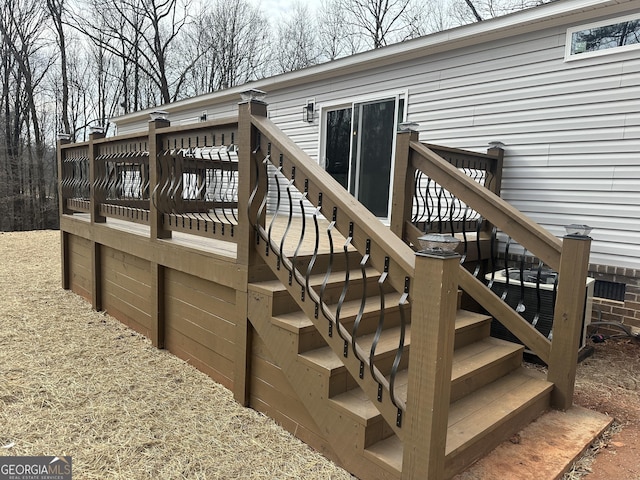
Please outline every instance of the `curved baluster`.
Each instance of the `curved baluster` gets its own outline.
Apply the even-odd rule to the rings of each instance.
[[[301,288],[311,292],[309,280],[313,270],[316,261],[318,257],[319,245],[319,239],[320,237],[319,232],[318,215],[320,214],[322,205],[322,193],[319,193],[318,207],[313,211],[314,230],[315,236],[313,253],[308,265],[305,277],[305,285]],[[321,309],[323,314],[329,323],[328,330],[328,334],[331,338],[333,334],[333,322],[329,313],[326,309],[320,296],[316,299],[312,297],[312,299],[316,305],[316,314],[319,307]]]
[[[408,303],[410,285],[410,281],[409,277],[405,277],[405,288],[399,302],[400,322],[400,334],[395,357],[391,368],[389,384],[390,397],[392,402],[398,409],[398,414],[396,422],[397,426],[400,427],[402,423],[402,413],[405,408],[405,406],[400,399],[396,397],[395,390],[395,382],[402,356],[404,352],[406,329],[406,319],[405,308]]]
[[[476,265],[473,272],[473,276],[477,278],[480,272],[482,264],[482,255],[481,240],[482,222],[482,217],[478,217],[476,221],[476,242],[475,240],[477,253]],[[493,250],[490,251],[493,252]]]
[[[349,254],[349,247],[351,244],[353,237],[353,222],[350,222],[349,229],[349,234],[343,246],[343,250],[345,254],[345,278],[342,291],[337,304],[335,318],[336,325],[338,329],[339,334],[344,341],[344,348],[343,355],[347,358],[348,352],[349,341],[343,334],[341,329],[340,318],[342,307],[346,297],[349,286],[350,277]],[[363,289],[362,298],[366,298],[366,285],[365,278],[363,278]]]
[[[238,191],[237,188],[237,171],[232,169],[231,166],[235,163],[232,159],[230,153],[232,146],[231,144],[225,151],[227,159],[226,160],[229,166],[227,173],[226,186],[223,197],[225,202],[237,202]],[[236,213],[236,209],[231,208],[231,214],[233,219],[233,223],[238,224],[238,218]],[[221,176],[224,176],[224,170],[221,171]]]
[[[496,239],[497,235],[497,228],[493,226],[490,241],[490,255],[491,271],[491,275],[490,280],[487,286],[491,289],[494,283],[495,279],[496,268],[497,262],[495,248]]]
[[[366,294],[363,293],[358,313],[357,314],[352,329],[352,349],[356,357],[360,362],[359,378],[364,378],[364,371],[365,359],[360,356],[356,347],[357,343],[357,332],[362,319],[364,315],[364,311],[366,304]],[[365,252],[360,262],[360,266],[364,288],[366,289],[367,278],[366,269],[370,258],[371,240],[367,238],[366,243]]]
[[[426,213],[427,209],[427,199],[426,195],[420,187],[422,181],[422,177],[424,176],[423,172],[419,170],[416,170],[413,201],[415,210],[413,214],[412,223],[416,223],[420,221]]]
[[[379,378],[377,374],[378,371],[375,366],[375,355],[378,343],[379,343],[384,327],[385,307],[384,285],[388,276],[389,257],[385,257],[385,265],[384,270],[379,279],[378,284],[380,296],[380,313],[377,327],[371,347],[369,361],[370,371],[373,378],[378,384],[378,402],[382,401],[382,395],[384,379]]]
[[[462,239],[463,247],[463,252],[460,259],[460,263],[463,264],[467,258],[468,252],[467,226],[467,214],[470,207],[466,206],[462,218],[462,232],[463,241]]]
[[[272,243],[272,233],[273,227],[278,216],[280,211],[281,201],[281,195],[280,182],[277,174],[282,172],[282,166],[279,166],[274,173],[273,177],[275,181],[276,185],[276,204],[275,211],[271,219],[267,230],[267,234],[266,255],[269,255],[269,251]],[[280,269],[280,257],[278,257],[278,263],[277,268]]]
[[[227,194],[229,189],[230,179],[227,179],[227,187],[224,186],[224,171],[222,168],[220,171],[220,200],[223,202],[228,202]],[[227,209],[224,205],[222,208],[222,213],[226,221],[226,223],[231,224],[236,223],[237,219],[235,216],[233,221],[229,218],[227,214]],[[217,153],[218,159],[222,164],[223,160],[219,149]],[[231,158],[228,153],[226,152],[230,162]]]
[[[503,292],[501,296],[501,300],[505,301],[507,296],[510,283],[509,268],[508,264],[509,260],[509,248],[512,240],[510,236],[507,239],[505,247],[505,267],[504,271],[505,281],[505,286]]]
[[[258,210],[257,209],[256,229],[265,231],[261,235],[264,241],[267,242],[266,230],[262,229],[258,229],[259,226],[257,222],[262,218],[265,217],[265,213],[267,205],[268,199],[269,186],[267,168],[270,158],[269,154],[262,162],[264,166],[264,173],[266,184],[266,189],[260,203]],[[256,190],[257,190],[259,182],[259,177],[260,176],[256,175],[256,183],[257,181]]]
[[[525,306],[525,291],[524,266],[524,260],[526,256],[527,250],[525,248],[522,254],[519,273],[520,273],[520,298],[518,303],[515,309],[516,312],[521,314],[525,312],[526,307]]]
[[[320,289],[319,298],[321,308],[325,317],[330,317],[330,312],[326,303],[324,300],[325,291],[333,268],[334,252],[334,246],[333,242],[332,231],[335,226],[336,220],[337,210],[334,206],[332,220],[327,229],[327,234],[329,245],[329,261],[322,284]],[[342,337],[339,327],[338,319],[336,315],[336,326],[338,329],[338,334]],[[333,332],[332,330],[333,322],[330,325],[329,336],[332,336]],[[318,231],[316,216],[313,217],[316,224],[316,230]]]
[[[558,283],[559,279],[559,275],[556,275],[555,278],[553,288],[552,301],[552,305],[556,306],[557,295]],[[553,338],[553,329],[552,327],[547,338],[550,340],[554,339]]]
[[[293,200],[291,192],[291,189],[294,184],[295,178],[293,175],[286,188],[287,195],[288,199],[288,212],[287,223],[284,231],[281,238],[280,243],[280,256],[283,257],[285,256],[285,242],[289,232],[291,226],[293,214]],[[293,273],[293,270],[295,267],[293,263],[289,264],[286,261],[284,264],[285,268],[289,273],[289,277],[291,277]],[[278,260],[277,268],[280,269],[280,260]]]
[[[302,225],[299,239],[292,258],[292,264],[295,270],[300,250],[304,242],[305,233],[306,229],[306,214],[304,204],[308,194],[308,180],[305,180],[305,191],[299,200],[301,212],[301,219]],[[292,286],[293,275],[293,271],[290,271],[288,283]],[[316,319],[317,317],[317,309],[316,311]]]
[[[531,323],[533,327],[537,326],[540,317],[541,309],[541,293],[540,282],[543,264],[544,263],[540,260],[538,264],[536,279],[536,311]]]

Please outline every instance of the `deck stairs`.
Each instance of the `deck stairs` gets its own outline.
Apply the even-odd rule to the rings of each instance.
[[[402,474],[403,445],[393,428],[376,409],[375,400],[341,353],[343,341],[335,335],[328,337],[328,326],[322,316],[314,320],[314,304],[296,281],[289,285],[289,272],[278,265],[275,255],[268,255],[263,251],[261,256],[278,278],[249,284],[249,320],[282,373],[313,420],[325,442],[314,446],[360,478],[400,479]],[[491,317],[458,308],[455,324],[455,347],[451,380],[451,397],[446,444],[445,477],[450,478],[468,467],[548,409],[553,385],[536,372],[522,366],[523,346],[489,337]],[[364,281],[359,269],[350,272],[350,286],[341,306],[341,322],[350,332],[361,302],[360,296],[364,286],[368,295],[367,308],[358,328],[358,343],[367,350],[374,338],[380,313],[376,272],[369,270]],[[384,374],[388,374],[395,355],[400,318],[398,305],[399,293],[385,290],[384,330],[376,350],[377,364]],[[334,312],[343,289],[344,267],[334,262],[331,276],[324,288],[324,300]],[[325,281],[324,268],[327,256],[316,258],[316,274],[311,276],[310,286],[319,291]],[[409,354],[404,355],[396,381],[398,396],[406,398],[407,361]],[[410,352],[410,325],[406,333],[405,353]],[[309,259],[300,258],[299,270],[304,270]]]

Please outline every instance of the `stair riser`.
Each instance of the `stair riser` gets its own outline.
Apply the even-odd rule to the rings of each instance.
[[[329,383],[329,397],[337,395],[346,391],[357,387],[357,383],[346,370],[343,366],[330,373]],[[375,365],[385,377],[389,375],[395,358],[395,351],[391,352],[386,352],[375,355]],[[409,347],[405,346],[402,357],[399,364],[398,370],[402,370],[408,367],[409,352]],[[370,373],[366,372],[367,376]]]
[[[474,343],[488,337],[490,334],[490,325],[491,327],[490,319],[484,322],[476,324],[473,327],[462,330],[456,332],[454,344],[454,350]]]
[[[343,251],[341,251],[334,254],[332,260],[329,254],[322,254],[317,256],[314,262],[311,274],[325,274],[331,263],[331,270],[335,272],[340,271],[344,271],[348,268],[352,270],[357,269],[361,260],[361,256],[357,251],[349,252],[348,262]],[[310,262],[312,259],[312,255],[305,255],[303,256],[299,256],[296,260],[296,266],[299,271],[306,273]]]
[[[301,353],[326,346],[326,343],[318,331],[313,327],[307,327],[299,331],[299,349],[298,353]],[[370,334],[376,331],[380,318],[379,312],[366,312],[363,316],[358,327],[357,334],[358,336]],[[384,326],[387,328],[398,326],[402,322],[398,307],[393,307],[385,311],[384,320]],[[348,316],[350,317],[341,319],[341,324],[352,334],[355,316]],[[410,308],[405,308],[405,321],[410,321]],[[328,329],[329,322],[325,320],[321,320],[319,325],[323,325]]]
[[[477,390],[516,369],[522,365],[522,351],[504,357],[490,365],[481,366],[472,374],[452,382],[451,387],[451,401],[452,403]]]

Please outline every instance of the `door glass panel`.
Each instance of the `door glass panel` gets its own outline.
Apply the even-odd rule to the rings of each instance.
[[[345,188],[347,188],[348,180],[351,131],[351,124],[352,108],[349,107],[327,112],[326,135],[326,144],[325,167],[327,172]]]
[[[389,194],[391,174],[391,165],[394,135],[395,113],[395,98],[384,101],[357,105],[360,117],[358,123],[354,122],[358,126],[358,130],[354,130],[354,136],[357,140],[357,147],[354,151],[356,192],[357,199],[378,217],[387,217],[389,208]]]

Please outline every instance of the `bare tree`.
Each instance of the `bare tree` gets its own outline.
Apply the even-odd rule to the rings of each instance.
[[[5,2],[0,17],[0,31],[7,60],[3,65],[5,69],[3,77],[3,104],[5,116],[6,149],[5,160],[10,175],[11,187],[9,194],[12,205],[14,229],[41,228],[45,225],[48,195],[46,190],[45,165],[47,150],[41,122],[41,83],[54,61],[46,49],[47,43],[42,35],[42,26],[45,20],[46,10],[35,0]]]
[[[322,60],[334,60],[338,58],[354,54],[363,50],[364,46],[363,38],[355,32],[353,27],[347,24],[344,20],[344,12],[340,4],[335,1],[329,1],[323,3],[319,10],[317,15],[318,23],[318,42],[320,50],[320,55]]]
[[[192,56],[179,55],[176,50],[181,33],[189,21],[188,5],[180,0],[119,0],[115,3],[95,3],[92,9],[99,18],[98,23],[87,21],[79,15],[75,15],[74,27],[81,31],[95,44],[119,58],[122,63],[124,87],[129,88],[129,69],[134,68],[133,90],[136,94],[134,109],[161,103],[168,103],[182,97],[181,89],[190,70],[197,59]],[[141,77],[141,72],[154,87],[150,90]],[[140,92],[146,101],[142,104],[138,104],[137,97]],[[127,95],[125,99],[125,111],[129,108]]]
[[[489,18],[494,18],[521,10],[538,6],[556,0],[454,0],[451,5],[450,14],[459,24],[464,24],[476,22]]]
[[[189,51],[197,58],[190,73],[189,91],[193,94],[200,94],[234,86],[265,75],[265,62],[268,43],[268,34],[267,21],[258,8],[246,0],[217,1],[212,5],[206,5],[195,17],[194,21],[190,26],[190,35],[184,40],[181,48],[185,53]]]
[[[405,15],[412,0],[336,0],[345,14],[345,21],[368,39],[372,48],[379,48],[388,44],[403,40],[408,37],[407,25]]]
[[[304,4],[299,1],[294,4],[293,10],[287,18],[280,19],[278,29],[278,36],[274,55],[276,63],[275,67],[277,73],[282,73],[301,69],[318,63],[319,53],[317,46],[317,34],[313,23],[309,21],[311,17],[309,10],[308,4]]]
[[[62,130],[68,133],[72,133],[68,110],[69,102],[69,80],[67,56],[67,48],[66,35],[64,23],[65,7],[65,0],[46,0],[49,15],[52,21],[56,35],[59,53],[60,55],[61,99],[60,103],[61,107],[61,114]]]

